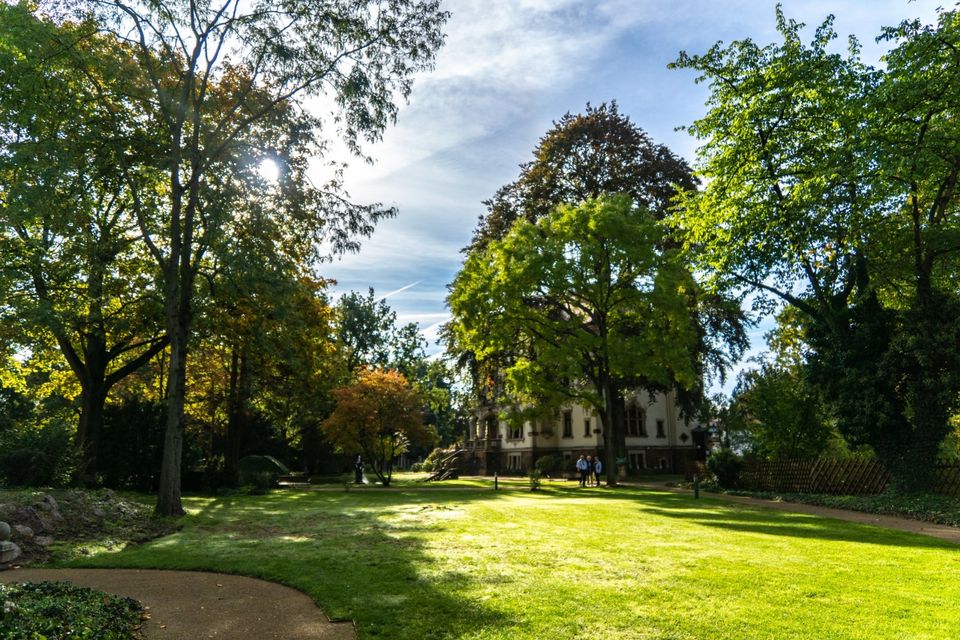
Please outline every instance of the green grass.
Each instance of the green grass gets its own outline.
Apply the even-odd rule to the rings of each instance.
[[[355,620],[361,638],[562,639],[918,639],[941,640],[955,636],[960,626],[960,547],[933,538],[796,514],[754,509],[714,500],[635,489],[578,489],[571,483],[547,484],[541,492],[473,488],[461,485],[442,491],[411,484],[394,490],[275,492],[269,495],[185,499],[190,513],[179,533],[119,552],[98,554],[75,565],[219,570],[280,581],[305,591],[333,618]]]

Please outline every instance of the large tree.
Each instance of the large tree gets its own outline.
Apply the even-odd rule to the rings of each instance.
[[[123,154],[133,149],[146,154],[153,144],[145,123],[132,108],[129,96],[138,90],[138,75],[130,67],[123,47],[111,38],[89,37],[90,25],[66,23],[61,26],[35,18],[25,6],[0,5],[0,224],[0,270],[4,287],[3,322],[15,328],[20,348],[38,350],[49,335],[56,343],[80,387],[80,415],[75,441],[82,454],[79,476],[86,481],[96,459],[105,401],[112,387],[143,365],[167,344],[161,317],[161,296],[154,286],[155,266],[137,240],[131,189],[150,189],[149,183],[129,184],[119,170]]]
[[[759,303],[785,302],[805,314],[813,380],[819,383],[839,420],[839,429],[852,445],[871,445],[902,489],[923,489],[960,397],[960,304],[956,282],[960,240],[960,134],[955,109],[960,100],[960,13],[943,10],[935,27],[909,21],[885,31],[882,38],[894,44],[881,71],[867,66],[859,59],[859,45],[852,39],[846,56],[831,49],[836,36],[829,17],[806,45],[800,36],[803,25],[786,18],[778,7],[777,23],[783,42],[762,47],[747,39],[713,47],[703,55],[681,54],[675,66],[697,70],[711,88],[707,114],[690,128],[701,141],[699,169],[704,189],[690,194],[674,221],[715,290],[746,289],[760,293]]]
[[[578,400],[594,408],[603,426],[608,483],[616,484],[616,467],[612,462],[618,455],[614,424],[620,379],[639,378],[665,386],[695,386],[697,374],[690,354],[696,348],[697,330],[690,311],[697,287],[675,250],[663,247],[661,230],[649,212],[636,206],[626,194],[558,207],[535,223],[518,219],[503,239],[489,242],[483,250],[471,252],[451,288],[449,301],[454,317],[452,328],[458,343],[482,359],[510,353],[509,361],[502,360],[507,392],[522,405]]]
[[[184,513],[180,501],[180,467],[187,357],[194,314],[194,284],[206,253],[220,238],[222,220],[231,213],[211,198],[221,177],[215,172],[218,164],[244,147],[238,144],[284,110],[300,115],[306,97],[326,94],[335,106],[335,119],[324,122],[313,118],[294,118],[289,132],[307,135],[335,123],[350,149],[357,151],[362,140],[376,140],[396,113],[396,97],[410,94],[414,73],[430,66],[442,40],[441,28],[446,18],[435,0],[300,0],[278,4],[269,0],[175,1],[131,0],[96,0],[79,5],[82,12],[91,14],[99,27],[131,45],[151,89],[146,101],[158,112],[158,127],[163,136],[165,196],[161,213],[141,211],[141,235],[161,269],[167,330],[170,341],[167,426],[157,512],[168,515]],[[351,236],[329,233],[329,229],[368,233],[381,210],[350,206],[338,189],[333,189],[296,232],[306,236],[326,236],[342,248],[356,248]],[[264,156],[274,155],[282,164],[283,157],[263,148]]]
[[[534,221],[546,215],[559,203],[577,204],[587,199],[618,193],[628,194],[636,204],[647,209],[658,219],[664,218],[677,191],[695,187],[689,166],[664,145],[654,143],[645,132],[619,111],[616,101],[595,107],[588,104],[584,113],[577,114],[567,113],[541,138],[533,153],[534,159],[520,166],[521,172],[517,180],[500,188],[492,199],[484,202],[488,210],[477,225],[470,248],[481,248],[491,240],[503,237],[518,218]]]
[[[518,180],[503,187],[485,204],[488,209],[475,230],[472,243],[465,251],[470,255],[482,252],[489,242],[503,237],[517,220],[538,221],[562,204],[577,204],[593,198],[622,193],[636,206],[647,211],[656,221],[665,218],[677,193],[695,188],[696,183],[687,164],[663,145],[657,144],[612,103],[594,107],[588,104],[584,114],[564,114],[541,139],[530,162],[523,164]],[[614,414],[611,418],[613,429],[606,433],[617,443],[618,457],[626,456],[623,390],[631,388],[657,392],[675,391],[684,411],[693,413],[703,401],[705,381],[713,374],[723,377],[726,367],[739,356],[747,343],[738,302],[716,294],[706,295],[691,287],[689,309],[698,337],[688,354],[696,373],[694,384],[680,384],[675,380],[648,378],[638,374],[621,377],[614,381]],[[495,402],[486,390],[502,376],[500,370],[512,366],[513,353],[509,350],[497,355],[487,353],[481,363],[458,339],[455,331],[445,331],[447,350],[471,370],[475,395],[483,402]],[[665,247],[677,244],[668,234],[660,234],[656,241]],[[538,402],[546,406],[550,401],[545,397]]]

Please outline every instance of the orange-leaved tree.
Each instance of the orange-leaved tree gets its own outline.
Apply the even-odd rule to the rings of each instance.
[[[426,401],[420,392],[412,387],[401,373],[391,370],[368,369],[359,373],[356,381],[350,385],[332,391],[337,403],[334,411],[323,425],[324,434],[339,451],[349,454],[362,454],[370,463],[383,486],[390,486],[394,459],[405,452],[411,442],[420,445],[430,444],[438,439],[434,427],[424,424],[423,420]]]

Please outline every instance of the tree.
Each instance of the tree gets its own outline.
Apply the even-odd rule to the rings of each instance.
[[[818,389],[811,387],[804,377],[802,369],[788,369],[769,362],[757,369],[745,370],[740,376],[726,415],[725,431],[734,439],[738,449],[745,449],[762,458],[809,458],[819,456],[829,448],[834,436]]]
[[[534,222],[548,215],[553,208],[562,204],[573,204],[613,194],[624,194],[638,207],[647,211],[657,220],[664,219],[677,192],[694,188],[696,184],[686,163],[664,146],[653,143],[645,132],[619,111],[614,102],[594,108],[588,104],[584,114],[565,114],[539,142],[532,161],[523,165],[518,180],[501,188],[493,198],[485,203],[488,210],[475,231],[468,253],[480,253],[489,242],[503,237],[519,218]],[[626,457],[623,390],[631,388],[657,392],[674,391],[684,411],[691,414],[697,411],[704,398],[705,381],[716,373],[722,380],[726,369],[748,344],[738,301],[690,288],[691,318],[699,337],[688,355],[697,372],[695,383],[683,385],[635,376],[614,380],[613,431],[608,433],[617,443],[618,457]],[[487,389],[500,386],[500,370],[512,366],[512,353],[486,354],[481,364],[457,339],[454,331],[444,331],[447,348],[457,361],[468,368],[473,379],[474,393],[481,402],[493,401]],[[666,247],[677,243],[664,232],[656,240]]]
[[[960,307],[957,288],[960,135],[954,109],[960,98],[960,17],[956,11],[941,11],[936,27],[909,21],[885,31],[882,38],[897,45],[886,55],[884,70],[870,68],[859,60],[859,45],[852,38],[847,56],[829,51],[835,36],[830,17],[817,29],[809,46],[801,41],[802,24],[787,19],[778,7],[776,19],[783,43],[761,47],[749,40],[714,46],[703,56],[680,55],[675,67],[696,69],[711,88],[707,114],[689,129],[704,143],[698,151],[703,190],[689,193],[673,221],[714,291],[751,290],[761,293],[760,306],[769,310],[777,300],[793,306],[807,317],[805,338],[810,347],[811,380],[822,389],[850,445],[870,444],[902,489],[925,489],[939,446],[960,403]]]
[[[348,454],[361,454],[372,463],[373,469],[383,486],[390,486],[394,459],[406,451],[411,443],[423,446],[436,442],[437,436],[435,429],[424,424],[422,411],[426,401],[419,392],[411,387],[403,375],[396,371],[366,369],[359,373],[357,381],[351,385],[334,390],[336,405],[334,412],[323,424],[324,435],[341,451]]]
[[[48,335],[54,340],[80,386],[80,414],[74,443],[82,455],[78,476],[88,482],[96,460],[105,402],[111,389],[165,347],[159,295],[152,285],[155,275],[149,258],[135,240],[136,223],[131,214],[131,189],[147,187],[127,183],[118,169],[125,149],[150,147],[149,131],[130,109],[129,95],[137,91],[137,78],[125,64],[123,47],[109,38],[89,37],[89,25],[67,23],[60,26],[35,18],[24,6],[1,5],[0,30],[3,34],[0,73],[4,79],[0,99],[0,267],[5,287],[3,320],[16,331],[20,348],[37,350]]]
[[[560,203],[576,204],[608,194],[627,193],[636,204],[647,209],[659,220],[665,216],[677,191],[695,188],[689,166],[665,146],[653,143],[647,134],[621,113],[615,101],[595,108],[588,104],[584,114],[566,113],[541,139],[534,152],[534,159],[522,165],[519,179],[499,189],[493,198],[484,202],[489,212],[480,220],[469,249],[480,249],[489,241],[503,237],[518,218],[533,222],[546,215]]]
[[[306,96],[324,94],[335,100],[339,130],[349,147],[358,153],[361,140],[376,140],[397,111],[395,96],[408,96],[415,72],[429,67],[442,41],[441,28],[447,16],[434,0],[300,0],[279,5],[269,0],[212,2],[129,0],[97,0],[81,4],[81,11],[92,15],[99,27],[131,45],[150,86],[144,101],[157,110],[157,126],[163,137],[165,197],[161,211],[138,210],[141,235],[162,272],[166,324],[170,342],[167,425],[157,511],[164,515],[183,514],[180,498],[180,469],[187,357],[193,325],[195,281],[206,252],[221,239],[222,221],[230,216],[229,203],[217,202],[218,165],[248,149],[241,143],[284,112],[301,116]],[[374,221],[385,213],[380,208],[350,206],[336,183],[314,195],[314,202],[299,202],[303,225],[296,232],[312,238],[327,238],[337,250],[356,249],[354,234],[370,233]],[[303,116],[286,122],[289,135],[312,135],[321,128],[321,120]],[[284,158],[267,147],[255,160],[265,157]]]
[[[425,342],[416,323],[408,323],[398,327],[396,314],[385,300],[376,298],[374,291],[371,287],[366,296],[352,290],[342,296],[338,304],[337,337],[346,358],[347,370],[352,372],[363,366],[398,368],[407,377],[414,377],[425,360]]]
[[[453,327],[458,342],[482,359],[508,352],[513,356],[504,371],[507,387],[522,405],[541,404],[549,408],[564,400],[577,399],[594,408],[603,426],[606,460],[613,461],[618,454],[613,421],[619,380],[636,377],[666,386],[676,383],[690,387],[697,382],[691,355],[698,335],[689,311],[696,285],[674,249],[662,248],[662,233],[651,215],[635,206],[628,195],[619,195],[559,207],[536,223],[518,220],[503,239],[491,241],[484,250],[471,252],[452,286],[449,301],[454,316]],[[616,484],[616,465],[607,464],[608,484]]]

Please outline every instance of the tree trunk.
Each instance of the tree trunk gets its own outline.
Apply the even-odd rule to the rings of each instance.
[[[239,486],[239,468],[240,448],[245,419],[245,411],[247,396],[245,389],[248,387],[246,371],[246,358],[241,354],[238,346],[234,345],[231,352],[230,379],[228,397],[228,415],[226,441],[226,449],[224,453],[225,465],[224,469],[225,479],[230,486]]]
[[[170,328],[170,355],[168,377],[167,415],[158,499],[156,507],[156,513],[163,516],[177,516],[185,514],[181,501],[181,469],[184,411],[186,366],[188,328],[176,317]]]
[[[599,412],[603,431],[606,474],[608,486],[616,486],[618,482],[618,471],[616,463],[617,447],[617,438],[615,433],[616,401],[617,392],[614,384],[607,381],[601,390],[604,402],[604,409]]]

